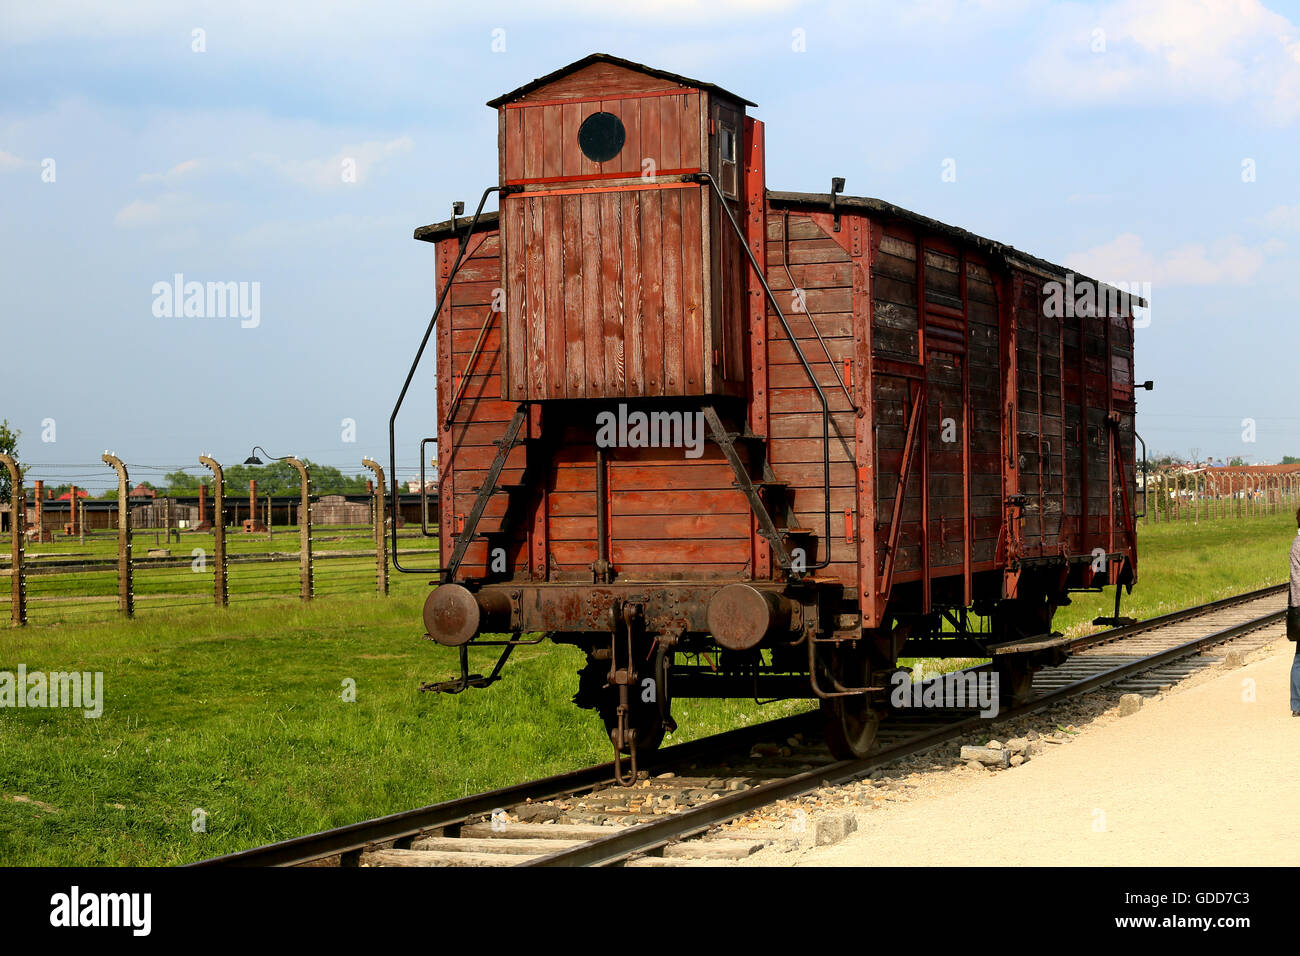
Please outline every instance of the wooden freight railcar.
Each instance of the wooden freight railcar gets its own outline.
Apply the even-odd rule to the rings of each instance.
[[[1019,251],[874,199],[845,196],[768,191],[764,177],[764,125],[745,114],[751,103],[718,87],[605,55],[593,55],[498,98],[500,210],[417,228],[415,238],[436,244],[439,297],[436,322],[442,574],[424,609],[428,635],[461,651],[461,678],[428,686],[449,692],[492,683],[514,644],[536,633],[587,651],[575,703],[599,711],[618,753],[655,747],[672,724],[670,700],[693,696],[820,698],[835,752],[861,754],[870,746],[900,656],[993,656],[1007,695],[1024,694],[1032,670],[1061,656],[1051,617],[1072,591],[1136,581],[1132,306],[1144,303]],[[505,650],[488,678],[468,673],[466,648],[495,642]]]

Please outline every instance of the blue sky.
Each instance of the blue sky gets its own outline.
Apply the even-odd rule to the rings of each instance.
[[[1151,282],[1151,326],[1138,331],[1138,377],[1155,379],[1156,391],[1140,394],[1139,429],[1153,450],[1269,461],[1300,452],[1300,326],[1293,291],[1300,264],[1300,15],[1295,4],[1218,0],[1082,3],[934,0],[919,3],[667,2],[429,3],[44,3],[0,9],[0,311],[4,325],[0,415],[23,430],[22,457],[30,463],[93,463],[110,447],[146,479],[206,452],[235,463],[254,443],[358,472],[363,454],[386,459],[386,419],[434,302],[434,250],[411,239],[412,227],[444,218],[453,199],[472,203],[496,175],[495,115],[485,100],[597,50],[717,83],[755,101],[767,127],[770,188],[825,191],[832,175],[845,176],[849,193],[879,197],[1109,280]],[[260,283],[260,324],[244,329],[237,318],[155,317],[153,285],[179,272],[188,280]],[[414,444],[434,427],[431,356],[399,424],[400,463],[415,465]],[[106,488],[113,476],[94,466],[82,483]],[[343,419],[356,421],[356,442],[344,441]],[[343,160],[355,162],[354,183],[339,175]],[[54,442],[41,442],[44,420],[54,420]],[[955,161],[956,181],[942,180],[944,160]],[[1250,418],[1256,441],[1242,441]]]

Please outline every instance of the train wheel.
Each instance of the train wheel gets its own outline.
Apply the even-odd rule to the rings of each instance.
[[[825,737],[832,755],[841,760],[866,757],[875,742],[880,722],[880,715],[869,703],[867,695],[835,698],[821,701]]]
[[[865,757],[874,744],[880,721],[880,714],[872,705],[870,695],[866,693],[822,699],[820,703],[826,741],[833,756],[840,760]],[[866,647],[859,645],[839,645],[818,663],[820,686],[830,691],[838,683],[839,687],[849,688],[870,686],[871,668]]]

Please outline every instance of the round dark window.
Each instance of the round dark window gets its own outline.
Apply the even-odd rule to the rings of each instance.
[[[597,112],[588,116],[582,123],[578,132],[578,144],[583,154],[593,162],[602,163],[611,159],[621,151],[625,142],[625,128],[619,117],[608,112]]]

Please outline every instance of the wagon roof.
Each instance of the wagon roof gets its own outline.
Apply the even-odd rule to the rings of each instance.
[[[687,86],[719,94],[749,106],[757,106],[752,102],[716,85],[669,72],[605,53],[594,53],[493,99],[487,102],[488,106],[494,108],[523,96],[535,89],[555,81],[571,73],[595,63],[608,63]]]
[[[1087,282],[1093,282],[1102,288],[1115,288],[1108,284],[1017,249],[1013,246],[995,241],[878,199],[840,194],[836,198],[836,207],[848,209],[864,209],[880,217],[892,218],[947,236],[957,242],[966,244],[1004,260],[1009,264],[1053,279],[1062,278],[1069,274]],[[805,193],[767,190],[767,199],[775,208],[815,206],[830,209],[832,196],[828,193]],[[454,220],[448,220],[416,228],[413,238],[423,241],[435,242],[465,232],[471,217],[462,216]],[[500,215],[494,211],[481,214],[475,231],[498,229]],[[1135,294],[1116,289],[1117,293],[1128,295],[1135,305],[1145,307],[1147,302]]]
[[[878,199],[840,194],[835,198],[836,206],[848,209],[865,209],[881,217],[893,218],[947,236],[957,242],[967,244],[1007,261],[1011,265],[1055,279],[1071,274],[1077,278],[1110,289],[1115,287],[1078,272],[1029,254],[1010,245],[995,241]],[[817,206],[827,209],[831,207],[831,194],[790,192],[768,190],[767,197],[773,207]],[[1138,295],[1115,289],[1117,293],[1128,295],[1136,306],[1146,307],[1147,302]]]

